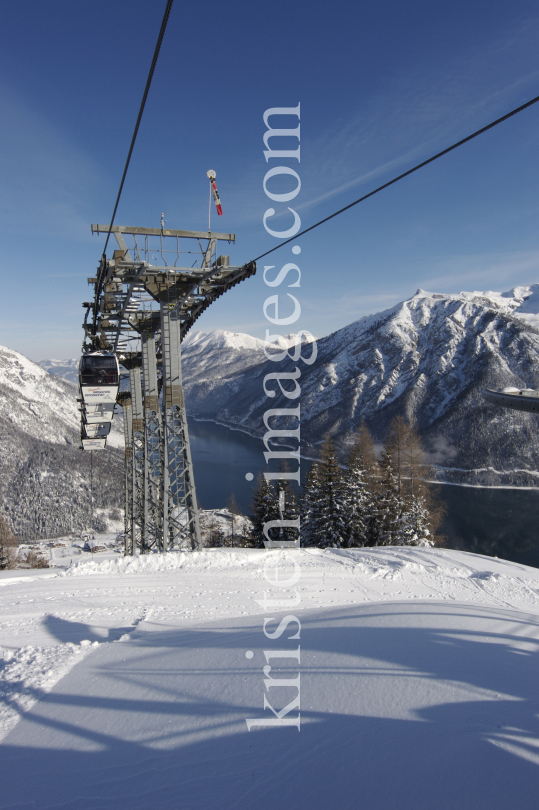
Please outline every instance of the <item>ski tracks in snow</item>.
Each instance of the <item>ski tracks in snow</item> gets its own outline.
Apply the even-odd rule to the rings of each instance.
[[[50,691],[58,681],[66,675],[72,667],[100,644],[96,641],[83,640],[80,644],[69,643],[48,647],[25,646],[14,652],[0,648],[0,741],[15,726],[21,714],[29,710],[45,693]]]
[[[262,613],[258,601],[270,587],[264,577],[264,564],[271,555],[280,554],[284,569],[294,561],[301,565],[301,580],[296,584],[302,601],[294,611],[385,602],[419,601],[465,603],[539,613],[539,570],[483,556],[451,550],[391,547],[372,549],[294,549],[285,551],[238,549],[206,550],[195,554],[181,553],[79,563],[56,576],[22,579],[0,590],[0,738],[8,732],[22,715],[80,661],[101,644],[129,640],[136,634],[197,625],[216,619],[236,618]]]

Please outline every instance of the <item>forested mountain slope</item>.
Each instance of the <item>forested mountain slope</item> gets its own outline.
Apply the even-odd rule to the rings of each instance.
[[[263,415],[268,408],[290,407],[301,402],[302,453],[314,455],[325,434],[330,433],[342,450],[364,418],[377,440],[382,441],[393,417],[399,413],[416,422],[442,479],[475,484],[535,486],[539,481],[539,435],[536,415],[503,411],[483,402],[481,388],[508,386],[539,388],[539,285],[514,288],[510,293],[487,293],[434,294],[419,290],[412,298],[376,315],[367,316],[316,342],[319,356],[311,366],[286,360],[275,364],[264,357],[262,340],[218,331],[189,338],[184,350],[184,383],[189,413],[199,418],[213,419],[260,436],[264,434]],[[270,400],[263,391],[264,375],[277,371],[292,372],[297,365],[301,371],[301,397],[293,402],[278,394]],[[193,349],[204,343],[203,355]]]
[[[59,535],[85,528],[89,522],[89,454],[79,451],[80,422],[75,387],[70,383],[49,373],[22,355],[4,347],[0,347],[0,506],[18,539],[25,540]],[[115,431],[111,435],[110,447],[103,453],[94,453],[94,504],[97,513],[103,510],[119,518],[117,507],[122,503],[123,458],[121,434]]]

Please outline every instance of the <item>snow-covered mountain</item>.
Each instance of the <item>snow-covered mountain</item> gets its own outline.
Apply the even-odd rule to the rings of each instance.
[[[78,378],[80,358],[72,358],[65,360],[44,360],[38,361],[37,365],[38,365],[50,374],[54,376],[58,376],[78,386]]]
[[[301,370],[301,424],[303,453],[315,453],[325,433],[331,433],[342,448],[364,418],[379,441],[383,439],[392,418],[398,413],[415,420],[429,446],[440,477],[451,481],[495,485],[537,485],[539,478],[539,440],[536,415],[500,410],[484,402],[480,390],[485,386],[539,387],[539,284],[506,292],[464,292],[457,294],[437,294],[419,290],[414,296],[388,310],[361,319],[317,342],[318,358],[312,366],[287,360],[277,363],[265,360],[262,341],[220,331],[195,335],[184,346],[184,382],[188,411],[196,417],[213,419],[259,436],[264,433],[263,414],[269,408],[290,407],[292,403],[281,395],[269,400],[263,389],[263,378],[268,372]]]
[[[20,539],[30,539],[64,533],[86,526],[89,508],[88,482],[89,476],[89,458],[79,450],[80,416],[73,384],[48,372],[19,353],[0,346],[0,509],[8,516],[13,529]],[[97,507],[116,509],[121,501],[122,481],[121,470],[123,437],[121,431],[121,420],[116,420],[110,437],[106,460],[95,453],[94,495]]]
[[[217,330],[190,334],[183,345],[183,377],[188,411],[194,416],[218,421],[261,437],[265,431],[262,418],[267,409],[301,404],[302,453],[313,456],[327,431],[343,449],[364,417],[378,440],[383,439],[391,419],[399,413],[415,419],[428,445],[440,479],[463,483],[534,486],[539,482],[539,440],[536,415],[496,409],[482,400],[481,387],[539,387],[539,285],[515,288],[508,293],[476,292],[447,295],[421,291],[391,309],[361,319],[317,342],[318,358],[312,366],[285,360],[276,364],[264,358],[264,342],[248,335]],[[39,365],[8,349],[0,348],[0,503],[22,540],[70,532],[72,515],[75,529],[88,520],[88,458],[77,449],[79,419],[73,385],[65,378],[68,371],[75,372],[77,361],[42,361]],[[94,454],[96,506],[112,509],[121,504],[122,456],[111,447],[105,454]],[[283,397],[268,398],[263,389],[264,375],[277,371],[291,371],[297,366],[301,369],[301,397],[293,403]],[[121,446],[121,420],[116,419],[109,444]],[[295,336],[282,336],[282,346],[290,345]],[[53,377],[43,366],[57,372]]]
[[[76,441],[80,419],[73,387],[60,379],[53,377],[42,368],[17,352],[0,346],[0,417],[33,438],[58,444],[64,443],[71,444]]]
[[[209,332],[190,332],[182,345],[182,365],[188,372],[188,377],[192,374],[213,376],[217,364],[225,361],[227,374],[239,371],[243,371],[251,366],[259,364],[264,350],[264,341],[243,333],[234,333],[220,329],[215,329]],[[283,349],[295,344],[297,339],[296,334],[292,333],[284,336],[279,336],[279,340],[275,345]],[[302,339],[305,343],[307,339],[304,335]]]

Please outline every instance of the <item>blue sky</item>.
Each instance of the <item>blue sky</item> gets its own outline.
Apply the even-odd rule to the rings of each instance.
[[[230,260],[239,265],[278,243],[263,230],[262,215],[270,204],[261,184],[268,167],[263,156],[263,113],[268,107],[301,105],[301,192],[295,200],[304,228],[539,93],[539,9],[535,1],[455,0],[450,4],[410,0],[367,2],[184,3],[175,0],[116,220],[120,224],[155,226],[163,209],[170,228],[205,229],[207,221],[207,169],[214,168],[225,214],[214,227],[237,233]],[[94,274],[104,239],[90,234],[91,222],[109,222],[165,4],[154,0],[39,0],[3,3],[0,57],[0,187],[2,295],[0,299],[0,343],[37,359],[77,356],[82,338],[82,302],[88,298],[87,277]],[[438,292],[481,289],[502,290],[539,281],[538,104],[300,240],[302,318],[295,326],[321,336],[412,295],[419,287]],[[272,292],[264,284],[260,273],[219,299],[198,322],[199,329],[223,328],[264,336],[263,301]],[[265,262],[278,266],[293,259],[288,245]]]

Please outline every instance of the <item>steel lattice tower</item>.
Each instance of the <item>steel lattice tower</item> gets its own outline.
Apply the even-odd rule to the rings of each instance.
[[[199,549],[201,545],[198,508],[182,380],[181,343],[196,320],[215,299],[257,271],[254,263],[241,267],[230,267],[227,256],[215,256],[218,241],[235,242],[234,234],[114,226],[112,230],[118,244],[111,260],[101,260],[97,277],[88,280],[95,287],[94,304],[88,304],[84,327],[87,350],[114,352],[127,372],[128,390],[120,390],[118,402],[123,408],[125,451],[125,554],[165,551],[174,548]],[[177,266],[183,254],[179,240],[195,240],[200,249],[199,259],[192,268]],[[107,233],[108,225],[92,225],[92,233]],[[129,248],[124,236],[130,237],[133,243]],[[156,258],[163,263],[154,264]]]

